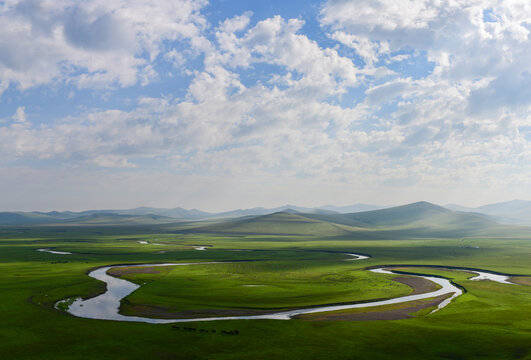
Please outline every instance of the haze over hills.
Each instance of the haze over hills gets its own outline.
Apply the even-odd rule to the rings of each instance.
[[[170,223],[175,222],[174,218],[151,214],[149,215],[130,215],[118,214],[98,213],[77,217],[63,221],[63,224],[88,225],[133,225],[156,224]]]
[[[71,225],[150,225],[190,222],[197,222],[197,225],[190,225],[187,231],[196,231],[243,234],[272,234],[337,236],[350,234],[361,237],[374,238],[477,236],[496,233],[502,236],[507,227],[499,223],[506,219],[513,219],[517,214],[523,220],[531,207],[530,202],[522,201],[513,201],[508,203],[493,204],[474,209],[454,206],[458,211],[449,210],[451,206],[443,207],[426,202],[419,202],[401,206],[375,209],[379,206],[360,204],[342,207],[326,206],[318,208],[307,208],[290,205],[269,209],[260,207],[217,213],[209,213],[194,209],[188,210],[179,207],[170,209],[146,207],[124,210],[94,210],[79,212],[0,212],[0,225]],[[343,213],[339,212],[352,209],[372,209],[374,210]],[[504,210],[509,216],[501,216]],[[488,214],[478,213],[481,210]]]
[[[39,224],[47,224],[56,223],[97,214],[104,215],[113,215],[148,216],[153,215],[170,218],[174,221],[182,221],[229,218],[264,215],[282,211],[297,213],[305,213],[328,214],[337,212],[328,208],[333,208],[331,206],[320,208],[313,208],[301,207],[293,205],[285,205],[274,208],[269,208],[259,207],[248,209],[239,209],[230,211],[215,213],[206,212],[195,209],[188,210],[180,207],[170,208],[138,207],[139,208],[118,210],[114,209],[104,210],[90,210],[78,212],[67,211],[59,212],[55,211],[47,212],[0,212],[0,225]],[[351,206],[335,208],[344,210],[353,209],[378,208],[378,206],[359,204]]]
[[[492,216],[495,219],[500,222],[507,223],[527,225],[531,225],[531,201],[519,200],[513,200],[511,201],[496,203],[473,208],[452,204],[445,205],[445,207],[452,210],[472,212],[480,213]]]
[[[309,218],[303,214],[296,214],[288,212],[277,212],[272,214],[262,215],[254,217],[248,217],[227,221],[220,224],[209,225],[204,227],[200,227],[192,230],[202,232],[241,234],[290,235],[312,235],[331,236],[344,235],[355,229],[352,227]]]
[[[392,206],[383,206],[359,203],[357,204],[345,206],[340,206],[328,205],[319,207],[319,208],[324,210],[328,210],[339,213],[350,213],[368,211],[377,210],[387,208]]]
[[[418,202],[411,204],[378,210],[346,214],[317,214],[280,212],[263,216],[249,217],[203,227],[199,226],[194,231],[239,234],[277,234],[334,236],[346,234],[357,237],[368,238],[438,237],[452,237],[477,236],[493,233],[502,234],[507,227],[499,224],[484,215],[464,212],[457,212],[426,202]]]

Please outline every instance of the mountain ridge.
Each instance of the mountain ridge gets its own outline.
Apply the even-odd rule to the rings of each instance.
[[[303,214],[307,217],[315,220],[326,221],[345,226],[364,227],[392,226],[390,218],[394,218],[394,226],[398,226],[402,220],[411,222],[421,209],[425,212],[422,216],[426,217],[426,212],[435,215],[445,213],[446,211],[463,212],[498,222],[513,224],[531,224],[531,201],[516,200],[506,202],[486,205],[476,208],[470,208],[453,204],[449,204],[443,207],[424,201],[403,205],[383,208],[375,205],[357,204],[350,206],[337,207],[330,205],[310,208],[291,205],[286,205],[274,208],[257,207],[248,209],[239,209],[230,211],[215,213],[206,212],[195,209],[188,210],[180,207],[169,208],[138,207],[133,209],[113,210],[89,210],[77,212],[69,211],[56,211],[44,212],[40,211],[28,212],[0,212],[0,225],[6,226],[13,225],[39,225],[83,222],[90,220],[85,217],[96,214],[106,215],[110,218],[114,215],[143,216],[146,222],[150,222],[150,216],[153,223],[166,222],[173,222],[235,219],[248,216],[260,216],[280,212],[287,212],[295,214]],[[341,212],[349,209],[371,209],[363,211],[356,211],[347,213]],[[154,216],[164,217],[168,219],[152,218]],[[379,216],[379,220],[374,217],[375,213]]]
[[[452,210],[457,210],[485,214],[490,216],[494,219],[501,222],[510,224],[531,225],[531,201],[523,200],[518,200],[514,200],[489,204],[473,208],[474,207],[466,207],[454,204],[448,204],[444,206]]]
[[[322,214],[294,213],[286,211],[265,215],[247,217],[205,226],[200,225],[189,230],[193,232],[201,232],[250,235],[259,234],[333,236],[341,236],[370,239],[381,238],[439,238],[481,236],[488,234],[504,234],[504,230],[515,227],[501,225],[484,215],[450,210],[440,206],[426,202],[418,202],[390,208],[349,214]]]

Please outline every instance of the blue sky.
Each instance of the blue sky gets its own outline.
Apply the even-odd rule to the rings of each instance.
[[[53,210],[147,206],[199,208],[213,211],[290,203],[306,206],[355,203],[398,204],[421,200],[476,205],[531,196],[531,5],[528,0],[416,1],[369,0],[287,1],[200,0],[144,1],[7,0],[0,3],[0,166],[1,210]]]

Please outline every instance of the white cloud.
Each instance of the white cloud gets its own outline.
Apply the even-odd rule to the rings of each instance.
[[[376,41],[371,41],[369,37],[345,33],[344,31],[335,31],[331,36],[331,38],[343,44],[356,50],[359,56],[363,58],[367,65],[370,66],[375,62],[377,62],[379,57],[385,54],[389,53],[389,48],[387,42],[383,41],[378,42]]]
[[[207,64],[216,62],[233,67],[251,67],[255,64],[264,63],[277,65],[283,68],[288,72],[294,72],[301,78],[297,81],[292,83],[309,96],[330,96],[345,92],[346,88],[355,86],[359,84],[358,70],[351,59],[339,55],[336,50],[329,48],[321,48],[318,43],[299,33],[304,23],[298,19],[283,20],[279,15],[259,22],[253,27],[249,29],[240,37],[226,31],[226,25],[221,26],[217,34],[220,50],[220,54],[207,59]],[[247,24],[248,21],[243,22],[238,18],[240,24]],[[239,31],[244,30],[240,26]]]
[[[528,93],[520,94],[521,90],[529,88],[528,79],[531,72],[531,43],[530,39],[531,3],[525,0],[504,1],[494,0],[456,1],[451,0],[435,1],[430,0],[399,2],[388,0],[364,1],[366,0],[350,1],[330,0],[323,5],[320,19],[322,26],[332,32],[331,37],[356,50],[370,64],[400,51],[415,49],[417,59],[422,60],[422,52],[426,53],[426,60],[433,62],[434,66],[432,78],[442,82],[448,80],[450,86],[460,86],[466,82],[471,83],[480,79],[491,79],[484,91],[476,88],[477,96],[470,101],[483,101],[488,108],[530,104],[531,98]],[[470,109],[478,107],[471,104]],[[386,51],[379,51],[382,46]],[[493,102],[494,96],[499,98]]]
[[[458,198],[473,188],[508,189],[531,181],[531,120],[529,16],[528,2],[464,1],[416,1],[399,17],[398,1],[329,1],[323,6],[320,21],[338,47],[326,47],[304,34],[304,21],[276,16],[251,23],[251,12],[228,19],[212,30],[213,42],[207,41],[204,32],[208,26],[198,11],[204,3],[180,2],[185,9],[177,15],[168,4],[153,10],[148,3],[132,2],[130,12],[110,11],[125,4],[87,2],[81,10],[90,15],[67,37],[56,19],[65,16],[61,6],[30,23],[42,30],[31,50],[49,41],[52,50],[60,38],[65,43],[58,50],[45,52],[42,67],[50,66],[53,74],[39,80],[32,72],[41,65],[20,63],[20,72],[9,70],[21,85],[25,75],[29,85],[68,78],[83,86],[120,81],[124,84],[149,81],[158,76],[150,62],[160,54],[179,68],[189,56],[175,49],[161,47],[162,39],[181,38],[190,42],[190,51],[205,52],[203,67],[188,73],[193,77],[183,97],[141,97],[131,110],[93,110],[46,124],[16,121],[24,118],[24,107],[0,125],[0,153],[5,162],[46,159],[59,167],[94,167],[108,175],[113,167],[127,169],[113,180],[116,185],[120,178],[153,195],[147,184],[162,181],[161,191],[173,188],[172,176],[198,191],[192,179],[197,179],[211,190],[228,189],[227,194],[237,193],[239,183],[244,190],[259,189],[268,196],[252,196],[257,202],[287,191],[304,200],[303,191],[317,191],[324,186],[331,202],[344,199],[345,191],[353,197],[376,196],[382,204],[424,197],[445,186]],[[91,37],[75,38],[76,32],[87,31],[99,21],[125,41],[112,51],[113,36],[105,44],[95,44]],[[80,66],[89,54],[100,53],[101,59],[90,60],[94,71],[72,76],[73,67]],[[360,69],[341,47],[353,48],[366,62]],[[135,17],[143,12],[162,21],[145,23]],[[163,169],[162,174],[148,175],[141,164],[150,161],[149,171]],[[400,65],[415,65],[418,61],[419,73],[402,70]],[[356,97],[350,107],[341,102],[346,96]],[[7,69],[7,61],[0,56],[0,71]],[[27,28],[28,19],[15,19]],[[259,77],[253,74],[263,68],[268,69]],[[187,197],[181,191],[175,199]],[[484,19],[486,9],[493,15]],[[148,54],[140,58],[139,49]]]
[[[19,107],[18,107],[15,113],[12,118],[17,122],[23,123],[27,121],[26,120],[25,107],[21,106]]]
[[[252,13],[251,11],[247,11],[247,12],[241,15],[232,18],[228,18],[219,26],[219,30],[224,33],[231,34],[241,31],[248,27]]]
[[[523,0],[508,1],[486,0],[464,1],[425,1],[399,2],[388,0],[364,1],[340,1],[330,0],[323,5],[320,18],[322,26],[330,33],[330,37],[355,50],[365,60],[368,67],[381,60],[386,64],[393,62],[418,62],[420,73],[417,80],[412,79],[407,71],[398,72],[383,82],[374,80],[366,92],[367,98],[357,107],[364,108],[390,139],[379,151],[401,157],[401,163],[422,162],[430,165],[430,172],[437,173],[437,167],[458,169],[464,166],[458,155],[482,148],[474,158],[477,163],[472,166],[476,174],[487,175],[490,161],[528,168],[523,162],[514,163],[514,156],[530,145],[523,135],[517,136],[519,123],[528,123],[531,106],[530,80],[531,66],[531,43],[530,39],[531,3]],[[429,69],[427,61],[433,62],[433,70]],[[412,54],[405,55],[400,52],[413,50]],[[469,179],[474,177],[470,171]]]
[[[123,1],[119,0],[113,1],[93,0],[81,2],[70,0],[55,1],[47,0],[27,0],[6,2],[0,9],[0,91],[12,84],[23,90],[35,86],[54,82],[73,83],[80,87],[106,86],[111,85],[130,86],[140,82],[145,83],[154,77],[151,64],[162,50],[163,41],[188,41],[194,49],[205,49],[208,43],[200,33],[207,24],[199,10],[207,4],[206,0],[179,0],[150,2],[143,0]]]
[[[116,168],[133,168],[137,166],[128,162],[127,158],[122,156],[110,155],[98,155],[91,161],[96,165],[101,167]]]
[[[353,1],[333,0],[327,2],[324,6],[321,15],[321,21],[326,24],[336,24],[341,27],[347,26],[351,28],[361,29],[371,31],[380,29],[384,31],[394,31],[402,29],[423,29],[428,28],[430,23],[437,19],[440,15],[443,8],[450,12],[453,7],[452,4],[457,2],[443,1],[436,2],[431,0],[406,0],[398,2],[391,0],[359,0]]]

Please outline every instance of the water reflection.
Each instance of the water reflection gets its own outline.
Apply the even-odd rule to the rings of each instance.
[[[426,279],[440,285],[440,289],[427,293],[404,296],[386,300],[362,302],[364,303],[311,307],[260,315],[213,317],[186,319],[156,319],[123,315],[119,314],[120,301],[140,287],[134,283],[108,275],[107,271],[112,268],[131,267],[176,266],[213,264],[221,262],[204,262],[202,263],[173,263],[109,266],[97,269],[89,273],[89,276],[107,283],[107,291],[103,294],[87,300],[77,299],[70,305],[68,312],[79,317],[95,319],[142,322],[159,324],[187,322],[226,320],[252,320],[263,319],[288,320],[298,315],[360,308],[364,308],[395,304],[431,298],[451,294],[451,296],[440,303],[433,312],[440,310],[449,304],[453,299],[462,294],[462,290],[451,283],[448,279],[430,276],[410,275]],[[473,280],[481,280],[486,279],[511,284],[505,275],[495,274],[479,271],[475,271],[478,275]],[[397,274],[383,267],[370,270],[375,273],[388,274]],[[360,260],[367,257],[355,254],[347,254],[358,257],[352,260]],[[467,269],[456,269],[464,271],[472,271]]]
[[[484,280],[489,280],[505,284],[516,284],[509,281],[507,280],[511,277],[510,276],[499,274],[490,273],[479,271],[470,271],[479,274],[473,278],[469,278],[469,280],[475,280],[473,281]]]
[[[37,251],[50,253],[53,254],[68,255],[73,254],[70,252],[62,251],[58,251],[47,249],[37,249]]]

